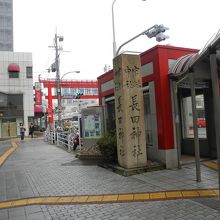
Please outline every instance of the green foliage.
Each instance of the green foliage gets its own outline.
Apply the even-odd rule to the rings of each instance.
[[[38,131],[42,132],[45,131],[45,128],[41,127],[37,125],[34,125],[34,131]]]
[[[112,131],[109,131],[101,138],[97,141],[97,145],[99,146],[101,153],[105,162],[114,163],[118,162],[117,161],[117,144],[116,131],[114,130],[110,130]]]

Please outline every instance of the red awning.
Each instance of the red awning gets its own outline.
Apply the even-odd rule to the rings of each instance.
[[[15,63],[10,63],[12,64],[9,64],[8,68],[8,72],[20,72],[20,68],[19,65]]]
[[[35,113],[38,112],[43,112],[42,106],[39,106],[35,105],[34,107],[34,111]]]

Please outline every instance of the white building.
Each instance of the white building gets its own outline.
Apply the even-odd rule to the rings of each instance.
[[[0,51],[0,138],[11,137],[19,135],[19,123],[23,122],[26,129],[26,136],[28,133],[28,126],[34,115],[33,85],[32,59],[32,53],[16,52],[12,52]]]
[[[0,51],[13,51],[13,0],[0,0]]]

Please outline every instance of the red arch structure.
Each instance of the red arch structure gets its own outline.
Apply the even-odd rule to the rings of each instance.
[[[44,97],[48,100],[48,105],[47,109],[49,118],[49,123],[53,123],[54,121],[53,103],[53,99],[57,99],[57,96],[53,96],[52,93],[52,88],[57,88],[56,79],[39,79],[39,82],[43,84],[44,88],[47,88],[48,90],[48,95]],[[60,83],[60,87],[63,88],[97,88],[98,90],[98,84],[97,80],[61,80]],[[98,99],[98,94],[96,95],[88,95],[84,94],[82,95],[81,95],[80,99]],[[73,97],[71,97],[61,96],[62,99],[73,99]]]

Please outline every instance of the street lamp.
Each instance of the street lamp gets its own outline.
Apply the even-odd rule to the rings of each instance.
[[[64,76],[68,75],[66,74],[75,73],[80,73],[80,71],[68,71],[70,72],[66,72],[61,78],[61,81],[64,77]]]
[[[114,0],[112,3],[112,22],[113,36],[113,57],[116,57],[116,53],[117,49],[115,35],[115,28],[114,13],[114,5],[117,0]],[[145,1],[147,0],[143,0],[141,1]]]
[[[57,95],[58,103],[57,107],[58,113],[58,123],[60,127],[62,125],[61,120],[61,112],[62,108],[61,97],[61,81],[64,77],[65,76],[68,74],[73,73],[80,73],[80,71],[68,71],[70,72],[66,72],[60,79],[60,74],[59,77],[58,76],[56,80],[57,80]],[[58,89],[59,87],[59,91]]]
[[[167,39],[168,37],[169,39],[169,36],[163,34],[165,31],[170,29],[168,28],[161,24],[162,25],[157,25],[157,24],[153,26],[144,31],[127,41],[121,45],[118,49],[116,53],[116,56],[118,56],[120,51],[123,46],[129,43],[135,39],[142,35],[146,35],[149,38],[156,37],[156,40],[159,42]]]

